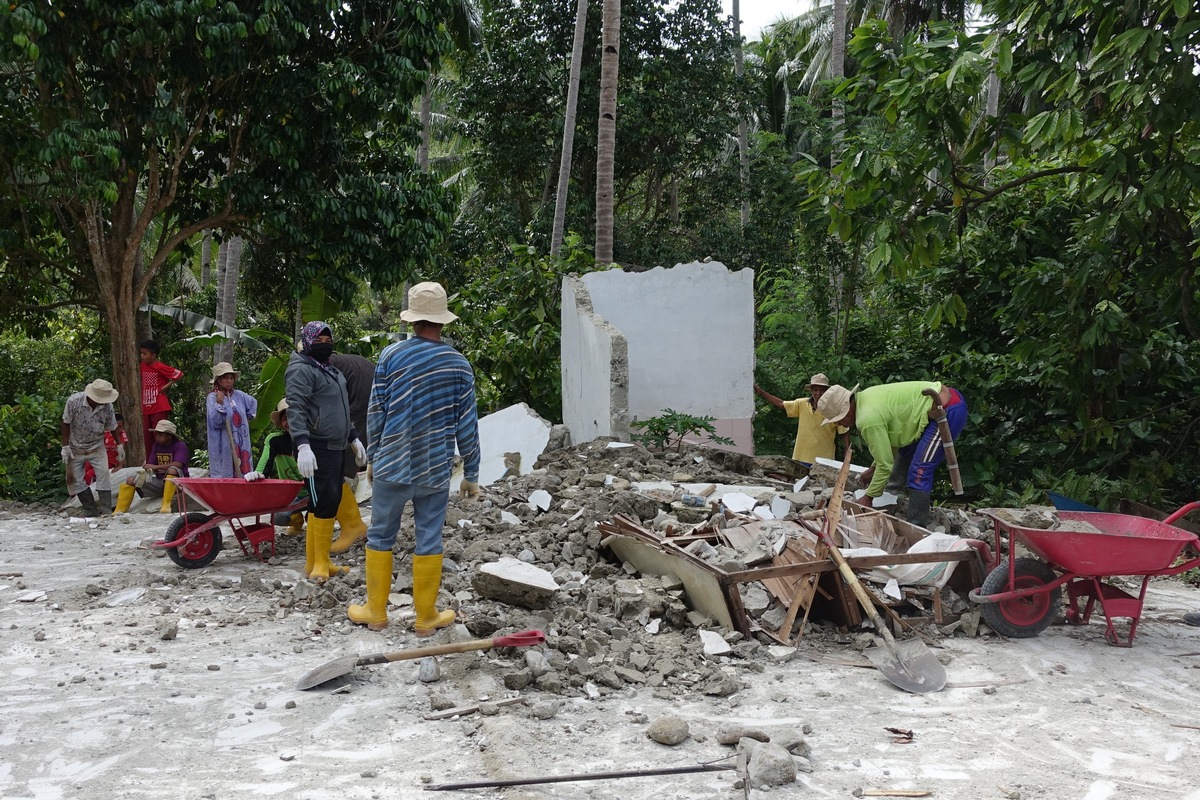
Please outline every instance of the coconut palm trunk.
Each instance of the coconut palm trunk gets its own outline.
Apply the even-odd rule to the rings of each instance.
[[[573,141],[576,122],[576,112],[587,12],[588,0],[578,0],[568,89],[564,119],[563,135],[551,245],[551,256],[559,255],[564,234],[566,209],[573,152]]]
[[[620,0],[603,0],[603,19],[600,98],[597,151],[595,259],[606,264],[613,262],[614,230],[614,185],[618,71],[620,46]]]

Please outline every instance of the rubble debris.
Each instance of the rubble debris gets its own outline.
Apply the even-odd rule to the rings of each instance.
[[[551,574],[542,569],[514,558],[505,557],[496,562],[479,565],[472,586],[481,596],[509,604],[534,609],[546,607],[560,587]]]
[[[652,722],[646,732],[646,737],[658,743],[670,746],[676,746],[687,740],[690,735],[689,726],[686,721],[675,717],[663,717]]]

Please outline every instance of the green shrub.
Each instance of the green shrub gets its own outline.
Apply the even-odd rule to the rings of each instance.
[[[680,451],[685,436],[706,434],[712,443],[729,446],[735,443],[730,439],[716,435],[714,424],[715,418],[710,416],[699,417],[686,414],[668,408],[659,416],[631,423],[631,427],[644,430],[642,434],[634,434],[631,439],[662,450],[672,447]]]
[[[65,498],[65,480],[64,467],[60,458],[62,408],[66,398],[44,398],[40,396],[21,396],[13,403],[0,406],[0,498],[26,503],[54,502]]]

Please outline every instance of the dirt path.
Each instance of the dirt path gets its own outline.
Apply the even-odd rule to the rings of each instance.
[[[1054,626],[1035,640],[955,639],[943,641],[951,683],[990,682],[990,687],[953,688],[925,697],[896,691],[873,670],[811,662],[808,656],[859,657],[853,648],[823,641],[787,662],[717,662],[740,679],[743,689],[725,698],[640,685],[601,690],[598,697],[555,697],[530,687],[526,706],[507,706],[494,715],[425,722],[433,694],[454,705],[508,697],[503,675],[524,657],[478,652],[441,658],[441,681],[418,683],[416,661],[366,669],[335,687],[300,693],[293,685],[308,670],[338,656],[415,646],[412,636],[396,625],[386,636],[324,623],[328,615],[281,605],[282,592],[241,591],[246,575],[295,585],[302,556],[294,546],[276,565],[261,565],[229,549],[205,570],[185,571],[137,546],[166,529],[161,517],[141,514],[94,530],[47,514],[0,519],[0,572],[24,574],[0,579],[0,798],[364,798],[413,798],[429,783],[685,765],[732,755],[713,735],[720,724],[733,721],[771,732],[808,725],[813,770],[775,794],[849,798],[856,788],[925,789],[938,798],[1200,798],[1190,757],[1200,740],[1200,716],[1194,708],[1200,669],[1200,630],[1179,623],[1180,612],[1200,608],[1200,593],[1173,581],[1153,584],[1135,648],[1107,647],[1099,623],[1080,629]],[[741,798],[733,772],[476,791],[476,797]],[[646,739],[648,723],[669,714],[687,720],[693,737],[673,749]],[[561,710],[550,720],[530,718],[529,703],[561,699]],[[916,731],[911,744],[894,743],[885,725]]]

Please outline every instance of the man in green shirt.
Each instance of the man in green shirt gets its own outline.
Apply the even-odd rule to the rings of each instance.
[[[922,527],[928,525],[934,472],[945,456],[937,425],[931,416],[933,400],[922,392],[928,389],[937,391],[946,413],[953,439],[957,440],[967,421],[967,405],[959,392],[938,382],[912,381],[870,387],[859,392],[857,386],[850,390],[838,385],[832,386],[821,398],[816,410],[826,419],[823,424],[857,428],[873,457],[873,464],[860,479],[867,484],[866,495],[858,502],[869,507],[882,494],[890,476],[902,470],[908,487],[908,521]]]

